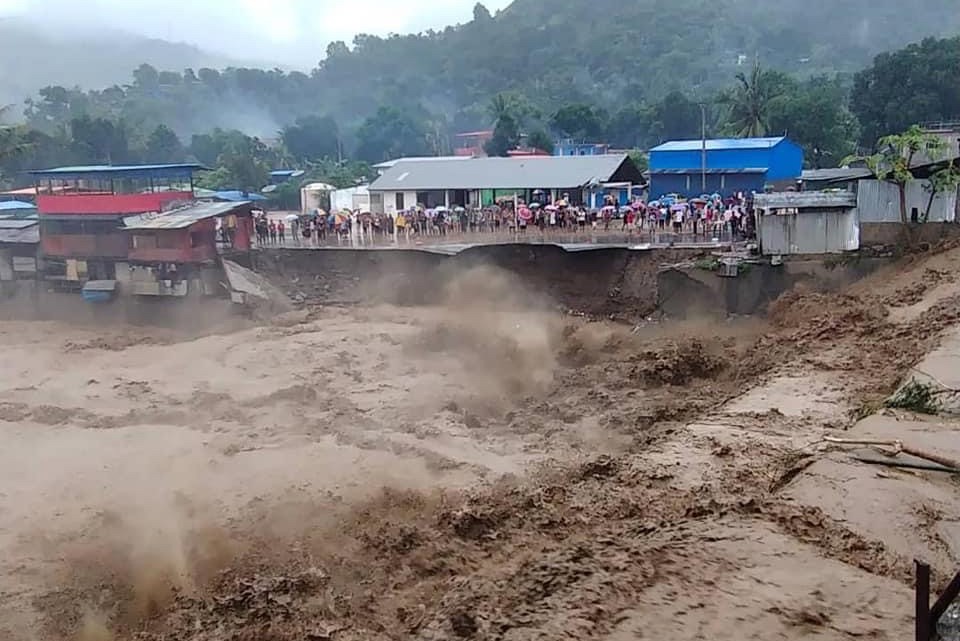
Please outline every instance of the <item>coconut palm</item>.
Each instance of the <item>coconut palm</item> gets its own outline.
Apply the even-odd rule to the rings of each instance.
[[[742,73],[736,74],[737,87],[721,95],[720,102],[729,106],[728,127],[736,137],[764,137],[768,131],[768,120],[771,103],[784,93],[787,79],[783,74],[775,71],[763,70],[757,61],[749,77]]]
[[[25,152],[31,146],[23,137],[23,127],[19,125],[14,125],[0,124],[0,162],[4,162],[12,158]],[[0,106],[0,122],[4,122],[9,118],[12,105]]]

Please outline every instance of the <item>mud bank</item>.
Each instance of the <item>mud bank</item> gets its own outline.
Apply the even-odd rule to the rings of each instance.
[[[672,268],[659,271],[657,279],[657,309],[670,318],[694,318],[712,314],[756,315],[764,313],[768,305],[785,293],[800,285],[811,292],[833,292],[838,291],[862,279],[890,262],[889,258],[853,257],[842,262],[826,258],[817,258],[790,260],[779,265],[763,264],[741,264],[737,277],[723,277],[712,271],[695,267]]]
[[[736,278],[721,277],[715,272],[693,267],[699,259],[709,256],[710,249],[667,249],[633,250],[619,247],[570,252],[553,245],[515,245],[476,246],[453,256],[419,250],[265,250],[254,254],[252,266],[295,300],[325,303],[380,302],[405,305],[435,304],[455,276],[479,267],[492,267],[512,273],[532,292],[537,292],[564,309],[585,314],[627,320],[661,313],[674,318],[693,318],[704,314],[749,315],[763,313],[769,303],[801,283],[811,291],[835,291],[854,283],[891,261],[887,258],[851,257],[839,262],[835,257],[814,257],[791,260],[781,265],[745,265]]]
[[[631,250],[624,248],[609,248],[581,251],[567,251],[558,246],[514,244],[477,247],[452,255],[413,250],[266,250],[254,253],[252,268],[266,276],[295,300],[336,303],[379,302],[404,305],[435,304],[455,276],[480,267],[492,267],[512,273],[529,290],[541,294],[563,308],[579,313],[625,319],[632,319],[652,312],[657,307],[657,276],[663,265],[708,254],[708,250],[673,249]]]

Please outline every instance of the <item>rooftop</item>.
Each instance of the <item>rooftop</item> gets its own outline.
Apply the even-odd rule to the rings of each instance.
[[[381,170],[393,168],[398,162],[439,162],[451,160],[461,161],[470,159],[470,156],[429,156],[427,157],[405,157],[387,161],[373,165],[372,168]]]
[[[787,137],[779,137],[754,138],[732,139],[706,139],[706,151],[769,149],[784,141]],[[695,140],[685,140],[669,141],[651,149],[650,152],[678,152],[701,151],[703,147],[703,142],[700,138]]]
[[[42,170],[36,170],[29,172],[32,176],[45,178],[58,179],[99,178],[145,178],[168,177],[188,177],[197,171],[208,169],[199,163],[181,163],[179,164],[130,165],[108,165],[68,166]]]
[[[817,210],[828,209],[852,209],[856,207],[856,194],[843,190],[831,191],[781,192],[759,193],[754,196],[754,203],[757,208],[764,209],[813,209]]]
[[[36,210],[36,205],[21,201],[13,200],[11,201],[4,201],[0,202],[0,212]]]
[[[166,230],[187,228],[200,221],[210,218],[226,215],[250,205],[250,202],[199,202],[189,206],[159,214],[135,216],[124,220],[126,231],[147,230]]]
[[[648,171],[652,175],[700,175],[704,173],[708,175],[725,175],[748,174],[766,174],[769,170],[765,168],[712,168],[704,170],[700,168],[692,168],[690,169],[652,169]]]
[[[37,220],[0,220],[0,244],[37,244],[40,242],[39,229],[39,224]]]
[[[232,202],[236,203],[248,201],[262,201],[267,200],[267,198],[255,192],[246,192],[239,190],[225,190],[223,191],[215,191],[209,197],[216,200]]]
[[[455,189],[524,189],[533,188],[556,189],[574,188],[609,182],[643,182],[642,175],[626,154],[589,156],[494,158],[461,158],[440,162],[425,163],[404,161],[399,162],[370,185],[370,191],[417,191]]]

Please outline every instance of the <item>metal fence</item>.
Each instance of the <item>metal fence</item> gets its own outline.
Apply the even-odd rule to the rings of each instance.
[[[869,223],[901,223],[899,191],[896,185],[876,180],[861,180],[857,188],[857,206],[860,222]],[[907,215],[921,220],[930,202],[930,192],[927,186],[929,182],[917,180],[907,184],[906,193]],[[927,222],[952,222],[956,221],[957,199],[957,192],[936,195],[933,201]]]

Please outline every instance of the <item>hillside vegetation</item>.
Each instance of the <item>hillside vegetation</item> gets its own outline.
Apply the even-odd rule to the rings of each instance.
[[[699,137],[703,105],[709,135],[789,135],[804,147],[811,167],[834,166],[847,155],[913,123],[960,116],[960,14],[954,0],[844,0],[842,9],[824,0],[517,0],[494,16],[478,3],[469,23],[414,35],[356,36],[351,43],[333,42],[310,73],[236,66],[219,69],[181,60],[137,65],[131,76],[88,90],[67,82],[44,87],[25,102],[25,128],[4,134],[17,153],[0,150],[0,179],[10,182],[25,168],[55,164],[195,158],[220,169],[216,186],[257,185],[269,164],[321,166],[331,182],[350,181],[369,170],[345,171],[341,159],[375,162],[398,156],[451,153],[455,132],[497,126],[491,153],[502,155],[522,140],[547,148],[556,136],[606,141],[619,148],[645,148],[667,139]],[[123,40],[106,39],[85,54],[75,50],[57,62],[51,55],[39,56],[50,65],[98,67],[97,51],[116,49],[115,65],[149,59],[123,48]],[[27,55],[22,70],[10,65],[3,73],[20,75],[32,67]]]

